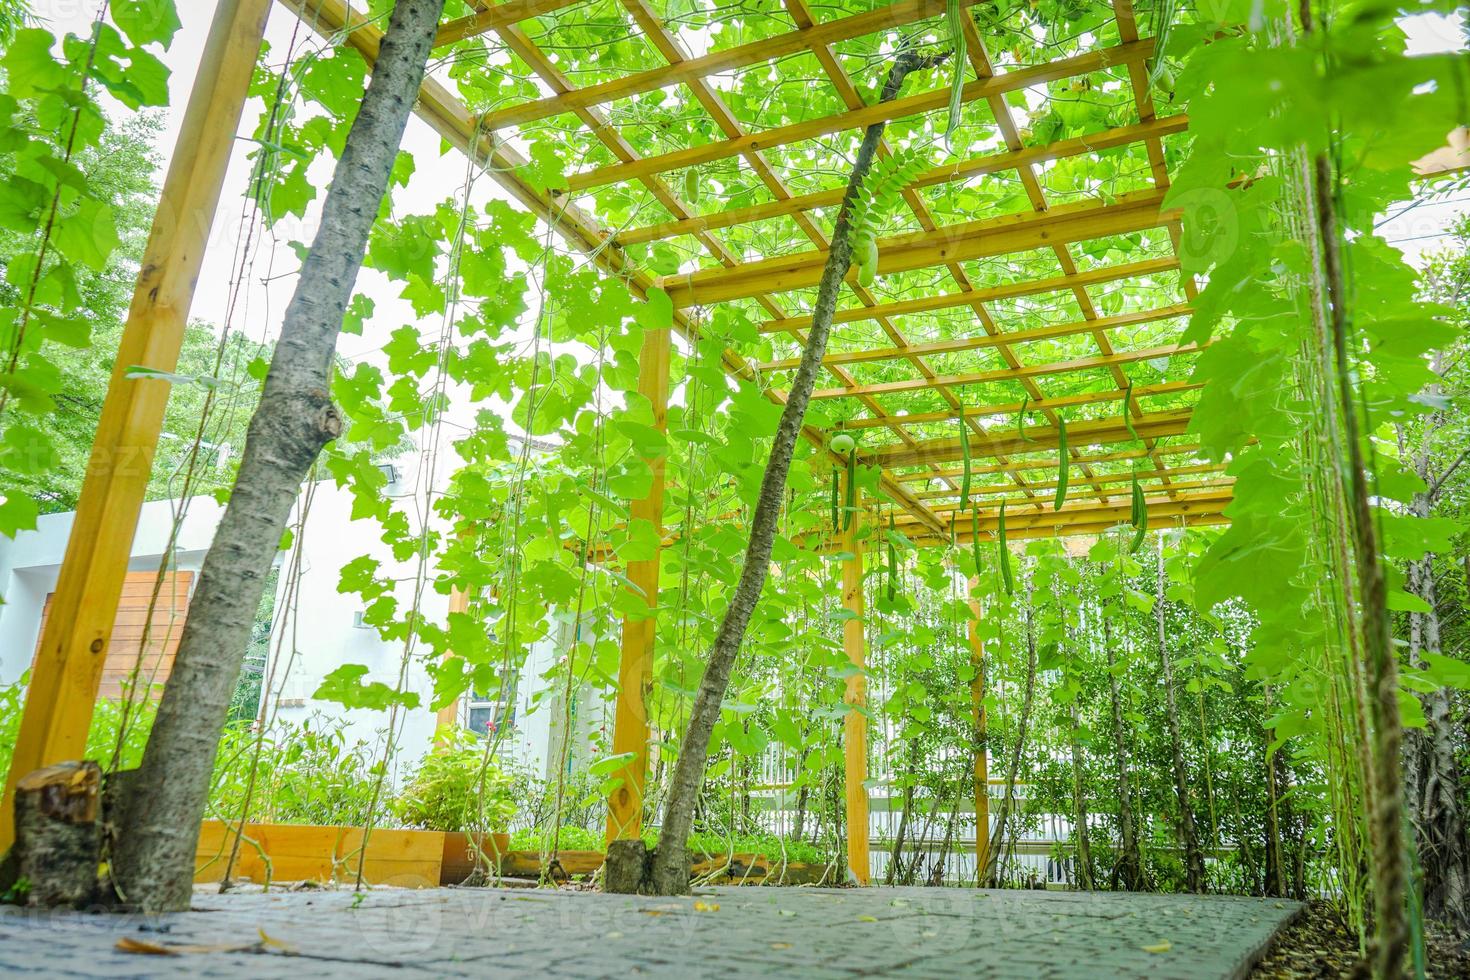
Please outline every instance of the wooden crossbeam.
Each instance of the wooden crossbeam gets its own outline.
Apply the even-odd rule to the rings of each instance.
[[[823,364],[869,363],[918,355],[924,356],[961,352],[1005,345],[1021,344],[1089,333],[1098,330],[1110,330],[1191,315],[1193,308],[1187,305],[1179,304],[1161,309],[1123,314],[1091,320],[1061,323],[1014,331],[912,344],[902,347],[879,348],[830,354],[823,357]],[[757,366],[757,371],[770,372],[795,369],[801,358],[788,358],[764,363]],[[1038,401],[1036,410],[1045,410],[1050,407]]]
[[[834,325],[869,320],[882,316],[890,317],[972,306],[977,302],[985,303],[1064,290],[1075,284],[1086,286],[1127,279],[1148,277],[1174,271],[1179,268],[1179,259],[1171,256],[1112,266],[1104,266],[1072,276],[1058,276],[975,289],[967,292],[948,293],[880,304],[872,307],[854,307],[837,311],[833,319]],[[811,315],[764,321],[759,328],[762,333],[773,333],[810,328]]]
[[[1172,497],[1191,492],[1216,491],[1233,487],[1235,478],[1225,477],[1213,479],[1174,481],[1172,473],[1146,470],[1139,474],[1140,486],[1153,493],[1166,493]],[[1019,495],[1017,487],[1000,488],[1006,492],[989,494],[985,497],[986,506],[998,506],[1002,499],[1007,504],[1007,515],[1029,513],[1031,509],[1050,509],[1054,506],[1049,494],[1032,492],[1028,495]],[[1068,491],[1068,503],[1083,501],[1112,500],[1126,495],[1115,489],[1097,489],[1087,487]],[[931,505],[931,510],[941,517],[952,517],[957,520],[967,515],[980,501],[971,502],[971,508],[962,511],[956,503]],[[1167,477],[1170,482],[1144,483],[1145,475],[1156,480]],[[1096,476],[1091,482],[1115,483],[1119,481]],[[1041,487],[1027,485],[1026,491],[1041,491]],[[1131,483],[1131,476],[1120,482]]]
[[[484,5],[484,9],[441,25],[433,43],[436,48],[478,36],[495,29],[572,6],[584,0],[505,0],[492,5]]]
[[[1196,442],[1159,445],[1154,451],[1146,447],[1093,454],[1080,454],[1074,457],[1074,462],[1090,464],[1122,462],[1144,459],[1156,454],[1161,457],[1196,456],[1202,447]],[[974,463],[971,468],[972,476],[987,475],[1041,469],[1056,471],[1057,461],[1053,455],[1048,458],[1028,458],[1005,463]],[[955,467],[937,472],[924,472],[904,474],[895,477],[896,482],[903,484],[930,482],[939,476],[957,477],[962,475],[962,468]]]
[[[1131,514],[1125,512],[1118,515],[1100,513],[1091,517],[1079,517],[1070,521],[1012,526],[1011,516],[1008,508],[1007,521],[1007,537],[1010,542],[1060,537],[1101,536],[1121,527],[1128,527]],[[1150,527],[1206,527],[1230,524],[1223,511],[1229,500],[1228,494],[1224,503],[1212,502],[1200,507],[1190,506],[1187,501],[1169,502],[1176,505],[1171,507],[1163,503],[1151,503],[1148,508]],[[954,521],[953,540],[949,533],[937,534],[931,530],[925,531],[912,530],[906,526],[899,527],[914,545],[919,547],[948,546],[952,539],[957,545],[968,546],[973,538],[969,519]],[[994,528],[982,527],[981,540],[983,545],[994,545]]]
[[[1016,414],[1023,411],[1051,411],[1056,409],[1124,400],[1126,390],[1108,389],[1044,399],[1038,402],[1011,401],[1003,403],[963,407],[963,413],[966,418],[991,418]],[[957,414],[951,411],[904,414],[882,418],[863,418],[844,420],[841,424],[842,429],[855,430],[885,427],[896,421],[905,425],[941,423],[956,420]],[[1204,387],[1200,382],[1165,382],[1160,384],[1139,386],[1133,390],[1132,397],[1136,400],[1180,394]]]
[[[1177,210],[1161,211],[1162,192],[1150,191],[1124,196],[1112,204],[1089,203],[1058,207],[1043,213],[1028,213],[945,226],[932,231],[907,233],[879,239],[878,276],[885,276],[939,265],[1025,251],[1062,242],[1074,242],[1140,231],[1160,226],[1178,216]],[[744,263],[737,267],[666,276],[656,282],[668,292],[676,308],[704,305],[756,295],[813,287],[819,282],[827,251],[812,250],[791,255]]]
[[[1094,355],[1057,362],[961,374],[944,375],[934,379],[923,378],[866,384],[847,388],[818,389],[811,395],[815,401],[864,395],[877,395],[926,390],[937,385],[960,386],[1024,379],[1069,373],[1195,353],[1207,345],[1168,345],[1102,355]]]
[[[947,86],[888,101],[704,145],[684,148],[631,163],[611,165],[568,176],[569,193],[575,194],[647,175],[706,164],[751,152],[782,146],[844,131],[864,128],[871,124],[936,110],[947,106],[951,95]],[[970,82],[964,87],[962,99],[969,102],[1069,77],[1088,74],[1121,64],[1144,61],[1151,56],[1154,45],[1151,39],[1099,50]]]
[[[1187,430],[1193,409],[1172,409],[1143,415],[1132,424],[1137,436],[1118,418],[1079,421],[1067,426],[1068,444],[1074,448],[1150,439],[1182,434]],[[923,441],[916,448],[903,445],[880,447],[859,453],[859,458],[864,464],[896,467],[960,460],[964,454],[958,437]],[[1019,434],[1015,429],[1003,430],[993,434],[982,444],[970,446],[974,458],[1037,452],[1056,449],[1058,445],[1058,427],[1051,425],[1024,427]]]
[[[1101,474],[1096,477],[1096,482],[1107,484],[1130,484],[1135,478],[1143,485],[1162,479],[1222,473],[1229,464],[1214,462],[1169,468],[1161,471],[1143,470],[1136,473]],[[1013,485],[1000,483],[971,486],[971,497],[1000,496],[1014,493],[1016,489]],[[949,489],[919,492],[915,496],[922,500],[952,500],[960,495],[956,492]],[[1027,489],[1035,491],[1055,491],[1059,483],[1054,480],[1026,483]],[[957,504],[952,502],[931,505],[931,510],[938,513],[957,509]]]
[[[1051,501],[1040,502],[1041,511],[1026,512],[1019,508],[1013,511],[1008,501],[1006,519],[1008,537],[1017,532],[1040,528],[1053,529],[1080,525],[1106,528],[1132,522],[1131,500],[1125,503],[1109,504],[1088,503],[1067,504],[1059,511],[1053,511]],[[1172,518],[1188,515],[1220,514],[1233,498],[1228,489],[1217,488],[1182,496],[1178,499],[1146,499],[1150,526],[1164,526]],[[980,512],[978,523],[982,538],[992,538],[998,531],[999,505],[993,504]],[[952,517],[956,540],[968,542],[972,537],[972,519],[969,513]],[[895,528],[905,531],[912,526],[910,517],[904,516],[896,519]]]
[[[944,13],[946,0],[900,0],[863,13],[840,18],[692,58],[577,89],[571,92],[489,112],[484,117],[485,128],[494,130],[519,125],[677,85],[799,53],[815,45],[835,43],[894,28]],[[959,0],[966,7],[979,0]]]
[[[1177,115],[1143,124],[1128,125],[1044,145],[1005,151],[934,167],[920,174],[907,188],[918,189],[1002,172],[1026,165],[1090,153],[1138,142],[1187,129],[1188,117]],[[696,232],[727,228],[820,208],[833,207],[841,203],[845,188],[835,189],[799,195],[786,200],[768,202],[618,231],[614,241],[623,246],[667,239]]]

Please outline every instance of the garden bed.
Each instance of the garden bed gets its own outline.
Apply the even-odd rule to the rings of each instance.
[[[459,884],[474,874],[477,849],[492,859],[509,851],[507,834],[469,834],[407,829],[375,829],[367,835],[363,828],[273,824],[247,824],[230,877],[262,884],[288,881],[355,882],[360,862],[365,883],[414,888]],[[234,831],[220,821],[204,821],[196,854],[195,882],[218,882],[223,878],[233,844]]]

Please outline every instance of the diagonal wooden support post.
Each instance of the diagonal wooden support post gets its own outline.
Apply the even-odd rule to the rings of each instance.
[[[272,0],[220,0],[202,57],[145,252],[102,412],[50,613],[42,635],[0,811],[0,854],[14,844],[13,795],[15,782],[30,771],[82,757],[132,545],[169,396],[168,382],[124,377],[134,365],[168,373],[175,370],[192,301]]]
[[[650,611],[645,618],[624,617],[612,750],[614,755],[631,754],[631,758],[613,775],[624,781],[610,796],[606,836],[607,841],[638,838],[641,834],[648,766],[649,726],[647,700],[651,687],[657,621],[651,611],[657,607],[662,542],[666,455],[646,460],[653,473],[648,495],[630,505],[630,522],[650,521],[659,544],[652,559],[628,562],[627,577],[639,602],[646,603]],[[651,403],[654,428],[666,433],[670,377],[671,329],[648,329],[640,353],[639,393]]]
[[[867,777],[867,717],[861,710],[866,703],[866,675],[855,673],[846,680],[845,702],[850,706],[844,720],[845,781],[847,814],[847,848],[849,868],[858,884],[867,885],[870,879],[870,807],[865,781]],[[843,549],[849,556],[843,560],[843,606],[853,615],[844,621],[844,647],[852,667],[866,670],[863,541],[859,536],[863,526],[863,512],[859,509],[852,513],[851,522],[843,538]]]

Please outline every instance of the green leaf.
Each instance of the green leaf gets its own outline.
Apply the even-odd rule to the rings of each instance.
[[[181,26],[173,0],[112,0],[110,10],[113,21],[134,45],[141,46],[157,42],[167,51]]]
[[[315,699],[333,701],[347,708],[364,708],[383,711],[396,704],[410,709],[418,707],[420,700],[418,693],[398,691],[384,683],[375,681],[364,684],[362,680],[369,672],[367,666],[356,664],[345,664],[325,676],[313,695]]]

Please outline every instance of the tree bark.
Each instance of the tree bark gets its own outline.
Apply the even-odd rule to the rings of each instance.
[[[740,647],[766,580],[775,533],[794,450],[827,345],[839,291],[852,263],[851,214],[858,192],[873,163],[886,124],[880,121],[868,127],[858,151],[832,237],[813,312],[811,330],[777,427],[752,520],[750,537],[741,575],[709,655],[670,782],[652,874],[654,893],[669,895],[688,893],[689,881],[681,871],[694,805],[702,782],[710,740]],[[895,98],[909,73],[938,65],[949,55],[922,55],[907,50],[896,55],[879,98],[882,103]]]
[[[1110,624],[1105,615],[1103,619],[1104,641],[1108,663],[1110,705],[1113,721],[1119,821],[1119,852],[1112,871],[1112,887],[1133,891],[1142,890],[1145,885],[1132,800],[1132,788],[1129,772],[1129,755],[1125,731],[1120,685],[1115,668],[1116,660],[1112,646]]]
[[[992,831],[987,856],[987,864],[982,877],[988,887],[1000,887],[998,870],[1001,844],[1004,840],[1014,802],[1014,791],[1025,746],[1034,697],[1037,666],[1037,653],[1033,617],[1030,601],[1030,583],[1028,575],[1027,590],[1027,607],[1025,617],[1027,653],[1027,667],[1022,704],[1018,722],[1016,740],[1007,770],[1004,791],[998,816]]]
[[[82,907],[91,903],[97,892],[101,839],[101,823],[98,819],[101,799],[101,769],[94,761],[62,763],[34,771],[17,780],[14,797],[16,837],[13,855],[18,882],[25,882],[27,905],[43,908]]]
[[[1186,884],[1189,891],[1198,893],[1204,890],[1205,878],[1203,857],[1193,813],[1187,772],[1184,761],[1182,728],[1179,718],[1173,672],[1173,663],[1168,649],[1165,619],[1165,602],[1166,580],[1164,560],[1164,535],[1159,535],[1157,567],[1158,583],[1155,605],[1160,659],[1166,698],[1166,718],[1171,745],[1172,767],[1180,811],[1180,832],[1185,853]]]
[[[1075,700],[1071,707],[1072,736],[1070,748],[1073,771],[1073,786],[1077,873],[1078,886],[1087,891],[1094,890],[1088,821],[1088,813],[1085,796],[1084,761],[1081,743],[1078,735],[1081,725],[1079,712]]]
[[[420,84],[445,0],[397,0],[357,117],[352,126],[323,207],[320,229],[301,270],[299,283],[287,311],[258,408],[251,421],[237,482],[205,562],[135,786],[124,806],[125,820],[112,864],[122,900],[149,913],[189,908],[196,845],[220,733],[267,576],[284,527],[302,482],[323,447],[341,432],[341,418],[329,395],[332,361],[343,318]]]
[[[1406,733],[1404,752],[1405,788],[1422,871],[1424,917],[1445,924],[1462,934],[1470,930],[1470,841],[1461,804],[1463,782],[1456,750],[1455,720],[1450,689],[1444,688],[1418,695],[1426,721],[1424,729]],[[1432,554],[1408,563],[1406,588],[1429,606],[1428,613],[1410,612],[1409,661],[1414,667],[1424,667],[1424,653],[1440,654],[1442,649],[1437,589]],[[1439,485],[1430,481],[1430,441],[1436,426],[1429,427],[1414,454],[1415,471],[1427,485]],[[1410,509],[1415,516],[1428,518],[1434,503],[1428,494],[1417,494]],[[1400,428],[1400,446],[1404,446],[1404,432]],[[1432,386],[1431,392],[1438,393],[1439,386]],[[1439,371],[1438,358],[1432,368]]]

